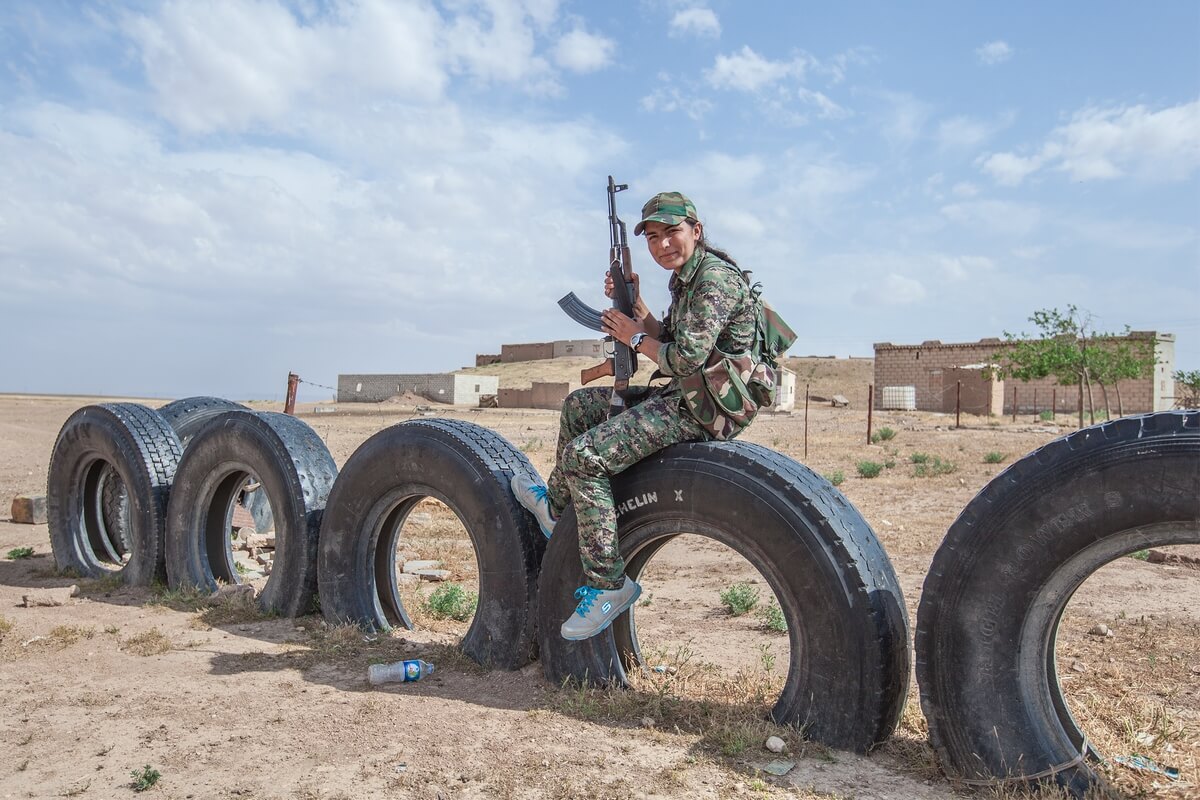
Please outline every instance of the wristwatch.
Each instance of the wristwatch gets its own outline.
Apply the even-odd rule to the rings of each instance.
[[[644,332],[637,332],[630,337],[630,346],[632,350],[637,351],[640,344],[646,338],[647,334]]]

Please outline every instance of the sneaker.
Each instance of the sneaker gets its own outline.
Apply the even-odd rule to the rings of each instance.
[[[517,473],[512,476],[510,483],[514,495],[520,504],[532,513],[539,525],[543,534],[547,539],[551,537],[556,520],[551,514],[550,510],[547,486],[524,473]]]
[[[640,585],[626,576],[621,587],[614,590],[603,590],[584,585],[576,590],[573,596],[580,601],[574,613],[561,627],[561,635],[568,640],[581,640],[589,638],[605,630],[616,617],[632,606],[641,593]]]

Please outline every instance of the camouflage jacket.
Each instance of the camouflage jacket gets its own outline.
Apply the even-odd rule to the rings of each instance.
[[[726,353],[743,353],[754,345],[756,314],[749,287],[739,270],[716,256],[696,248],[696,253],[670,281],[671,305],[662,322],[665,332],[657,363],[658,371],[672,379],[667,389],[678,389],[679,379],[696,372],[703,367],[714,347]]]

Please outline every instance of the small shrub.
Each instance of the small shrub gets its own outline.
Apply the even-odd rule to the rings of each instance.
[[[168,652],[172,649],[170,638],[159,629],[155,628],[126,638],[120,645],[121,649],[136,655],[148,657],[149,656],[158,655]]]
[[[896,462],[894,458],[888,458],[884,463],[884,467],[887,469],[891,469],[896,466]]]
[[[13,623],[5,617],[0,616],[0,638],[11,631],[13,627]]]
[[[834,487],[841,485],[844,481],[845,477],[843,472],[840,469],[830,474],[822,476],[831,483]]]
[[[478,600],[476,595],[463,589],[458,583],[445,583],[433,592],[425,603],[426,609],[435,617],[444,619],[449,618],[460,622],[469,619],[475,612]]]
[[[1045,410],[1040,412],[1039,416],[1042,421],[1050,422],[1054,420],[1054,412],[1050,410]]]
[[[16,560],[24,559],[32,557],[34,555],[34,551],[32,547],[18,547],[8,551],[7,556],[9,559]]]
[[[947,460],[942,459],[938,456],[932,456],[926,461],[921,463],[917,463],[914,468],[914,476],[919,477],[929,477],[948,474],[955,472],[957,468],[955,464]]]
[[[885,426],[878,431],[879,438],[883,441],[889,441],[895,437],[897,432],[895,430]]]
[[[131,779],[130,788],[137,792],[142,792],[155,786],[161,777],[160,772],[147,764],[141,769],[136,769],[131,771]]]
[[[910,459],[913,464],[924,464],[928,462],[930,457],[928,454],[917,452],[911,453]]]
[[[876,432],[872,433],[869,441],[873,444],[878,444],[881,440],[881,436],[877,430]]]
[[[880,474],[884,467],[884,465],[877,462],[869,461],[861,461],[857,463],[856,468],[859,476],[863,478],[875,478]]]
[[[748,582],[738,582],[720,592],[720,600],[733,616],[739,616],[748,612],[757,604],[759,596],[759,589]]]
[[[786,620],[778,603],[772,600],[768,605],[760,609],[757,615],[761,622],[764,628],[770,631],[783,633],[788,630]]]
[[[995,451],[991,451],[984,455],[983,459],[984,463],[991,464],[997,464],[1003,462],[1007,457],[1006,455]]]
[[[1143,549],[1130,554],[1130,557],[1136,560],[1144,561],[1148,560],[1150,551],[1147,549]]]

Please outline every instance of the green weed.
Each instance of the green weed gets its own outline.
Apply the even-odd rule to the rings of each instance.
[[[32,547],[18,547],[8,551],[7,556],[9,559],[16,560],[31,558],[34,555],[34,551]]]
[[[444,619],[449,618],[460,622],[469,619],[475,612],[478,600],[476,594],[466,591],[458,583],[446,583],[436,589],[425,602],[426,609],[435,617]]]
[[[1007,457],[1006,455],[996,451],[991,451],[984,455],[983,459],[984,463],[991,464],[997,464],[1003,462]]]
[[[953,462],[941,459],[939,456],[931,456],[927,461],[915,464],[914,471],[914,476],[919,477],[929,477],[948,474],[955,472],[957,468]]]
[[[1040,412],[1039,416],[1042,421],[1050,422],[1054,420],[1054,412],[1050,410],[1045,410]]]
[[[141,792],[149,789],[156,785],[161,777],[161,773],[147,764],[143,768],[132,770],[131,775],[132,780],[129,785],[132,790],[136,792]]]
[[[1150,551],[1147,549],[1142,549],[1130,554],[1130,557],[1136,560],[1144,561],[1148,560]]]
[[[720,600],[728,609],[733,616],[739,616],[746,613],[755,607],[759,598],[759,589],[748,582],[738,582],[720,592]]]
[[[788,628],[785,617],[778,603],[772,600],[768,605],[760,609],[758,613],[758,617],[764,628],[770,631],[782,633],[786,632]]]
[[[885,426],[879,429],[878,434],[881,441],[889,441],[895,437],[897,433],[894,429]]]
[[[928,462],[930,457],[928,454],[917,452],[911,453],[910,459],[913,464],[924,464]]]
[[[872,461],[866,460],[857,462],[856,468],[859,476],[863,478],[875,478],[880,474],[885,465]]]
[[[831,484],[836,487],[841,485],[845,479],[844,473],[840,470],[838,470],[822,476]]]

